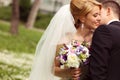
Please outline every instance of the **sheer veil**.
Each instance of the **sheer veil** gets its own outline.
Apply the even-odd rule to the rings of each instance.
[[[54,76],[54,72],[53,67],[54,63],[54,59],[56,51],[56,47],[58,43],[61,39],[63,37],[67,34],[65,33],[71,32],[72,32],[72,33],[76,31],[76,29],[74,25],[74,20],[71,14],[70,10],[70,6],[69,4],[67,5],[63,5],[65,6],[61,7],[59,11],[55,14],[47,28],[40,40],[36,48],[35,58],[34,61],[31,73],[30,74],[30,80],[60,80],[60,78]]]

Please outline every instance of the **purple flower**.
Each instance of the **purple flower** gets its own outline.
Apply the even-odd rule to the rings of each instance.
[[[62,57],[66,62],[67,59],[67,55],[65,54],[63,54]]]
[[[85,47],[82,43],[81,45],[77,40],[73,40],[68,44],[62,44],[64,45],[60,48],[59,55],[60,64],[61,66],[59,67],[64,68],[68,67],[69,68],[74,66],[75,68],[77,66],[78,68],[81,64],[85,65],[88,64],[89,60],[88,62],[89,55],[89,51],[86,45]]]
[[[83,51],[83,47],[80,46],[79,48],[79,52],[82,51]]]

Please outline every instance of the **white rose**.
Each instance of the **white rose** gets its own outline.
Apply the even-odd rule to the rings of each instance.
[[[67,59],[67,63],[66,66],[70,68],[71,67],[78,68],[80,64],[80,61],[76,54],[69,54]]]

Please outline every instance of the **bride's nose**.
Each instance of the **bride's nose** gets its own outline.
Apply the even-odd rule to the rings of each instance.
[[[100,14],[97,18],[97,22],[98,20],[100,23],[101,19],[101,17]]]

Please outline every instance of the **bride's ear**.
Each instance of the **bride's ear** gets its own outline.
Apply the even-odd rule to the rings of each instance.
[[[85,22],[85,16],[84,18],[83,16],[78,19],[83,23]]]

